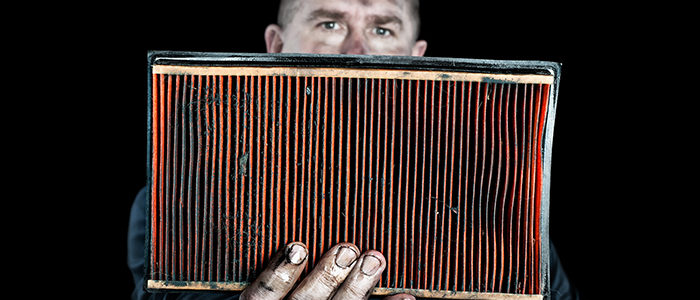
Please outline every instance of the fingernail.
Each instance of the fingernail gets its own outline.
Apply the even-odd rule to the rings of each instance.
[[[302,246],[297,244],[293,244],[288,250],[287,254],[287,258],[288,262],[297,265],[302,263],[306,258],[308,253],[305,247]]]
[[[374,275],[379,268],[381,264],[381,261],[376,257],[372,255],[368,255],[366,256],[365,256],[361,266],[361,271],[366,275]]]
[[[338,251],[337,255],[336,256],[335,262],[339,267],[346,268],[350,266],[356,259],[357,257],[357,253],[352,249],[348,247],[341,247]]]

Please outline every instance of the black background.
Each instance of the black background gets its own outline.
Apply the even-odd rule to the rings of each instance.
[[[676,237],[666,221],[667,206],[663,202],[678,199],[669,185],[681,185],[670,168],[672,157],[656,149],[684,145],[661,127],[672,123],[666,116],[684,108],[669,104],[677,101],[668,91],[683,88],[683,82],[659,80],[649,70],[667,64],[672,55],[652,50],[673,38],[654,32],[657,18],[626,19],[635,9],[575,4],[467,4],[461,1],[423,1],[421,38],[429,41],[426,56],[556,61],[563,65],[555,128],[552,164],[550,232],[570,279],[586,298],[643,290],[665,285],[652,278],[665,276],[651,271],[669,262],[654,247]],[[65,280],[86,296],[101,293],[127,299],[134,285],[126,265],[126,238],[130,205],[138,190],[146,184],[146,109],[147,50],[169,50],[236,52],[265,52],[263,33],[267,24],[276,22],[276,1],[239,2],[223,6],[193,4],[132,7],[104,5],[74,19],[60,18],[60,27],[45,26],[52,38],[40,43],[40,65],[51,72],[40,79],[53,89],[45,95],[58,95],[43,106],[52,117],[39,133],[48,151],[39,150],[52,165],[43,167],[41,175],[49,184],[35,192],[47,192],[51,222],[45,235],[49,238],[60,238],[37,251],[41,261],[61,263],[43,275],[62,286]],[[61,230],[53,224],[69,225]]]

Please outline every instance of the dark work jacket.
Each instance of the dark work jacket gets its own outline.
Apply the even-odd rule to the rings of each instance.
[[[164,293],[149,293],[144,288],[145,245],[146,215],[147,195],[144,187],[137,195],[135,200],[132,206],[131,211],[128,234],[128,253],[127,262],[132,274],[135,287],[132,293],[132,299],[238,299],[238,295],[231,295],[230,293],[212,292],[201,292],[196,293],[190,292],[174,293],[176,292]],[[578,299],[578,293],[570,283],[560,262],[554,246],[550,243],[550,271],[551,299]]]

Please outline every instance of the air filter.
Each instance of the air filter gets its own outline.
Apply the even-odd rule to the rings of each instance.
[[[548,62],[403,57],[167,52],[149,53],[149,222],[147,230],[147,288],[151,290],[243,290],[266,265],[272,254],[289,242],[300,241],[309,246],[309,270],[325,251],[338,242],[352,242],[362,250],[376,249],[384,254],[388,264],[373,295],[403,292],[422,297],[462,299],[485,298],[541,299],[549,296],[548,203],[550,156],[560,65]]]

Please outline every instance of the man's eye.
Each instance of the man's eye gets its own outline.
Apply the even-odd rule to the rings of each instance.
[[[379,27],[378,27],[374,29],[374,33],[377,35],[383,36],[387,36],[391,35],[391,30],[385,28]]]
[[[324,29],[332,30],[337,29],[338,29],[338,25],[337,22],[325,22],[321,24]]]

